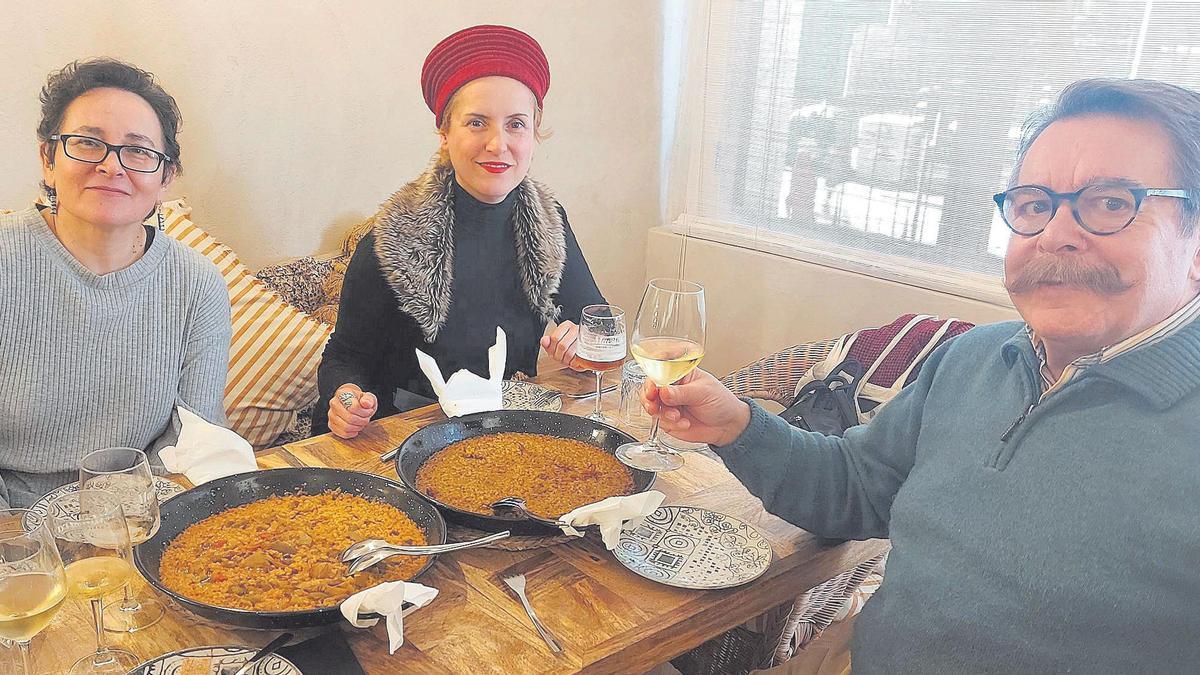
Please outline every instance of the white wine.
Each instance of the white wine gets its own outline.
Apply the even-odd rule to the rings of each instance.
[[[31,639],[49,624],[66,597],[66,589],[59,574],[40,572],[32,572],[0,578],[0,638],[23,642]]]
[[[704,351],[703,347],[694,341],[670,337],[655,337],[638,340],[631,348],[631,353],[648,377],[658,385],[665,386],[676,382],[695,369],[703,357]]]
[[[68,587],[73,594],[84,599],[95,599],[121,588],[131,578],[133,571],[128,562],[120,557],[93,557],[81,559],[67,565],[65,569]]]

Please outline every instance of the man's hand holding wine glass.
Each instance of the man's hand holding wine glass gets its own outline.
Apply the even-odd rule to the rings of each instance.
[[[746,429],[750,420],[750,407],[734,395],[716,378],[708,372],[697,369],[674,384],[660,387],[648,379],[642,388],[642,405],[650,415],[658,417],[661,428],[673,436],[682,440],[721,446],[730,444]]]
[[[695,369],[703,357],[706,328],[706,317],[703,289],[699,284],[679,279],[654,279],[649,282],[640,304],[633,333],[631,353],[650,381],[660,386],[670,385],[683,379]],[[627,443],[618,447],[615,456],[626,465],[647,471],[670,471],[682,468],[684,461],[677,451],[659,444],[658,435],[661,418],[655,417],[649,437],[644,443]]]

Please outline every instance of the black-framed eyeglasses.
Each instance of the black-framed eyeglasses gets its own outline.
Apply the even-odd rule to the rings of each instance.
[[[146,147],[134,145],[112,145],[94,137],[75,134],[59,134],[50,136],[50,140],[61,142],[64,152],[69,158],[86,163],[97,164],[101,163],[114,151],[117,155],[118,161],[126,170],[141,173],[155,173],[163,163],[173,161],[168,155]]]
[[[1058,193],[1039,185],[1021,185],[993,196],[1004,221],[1011,231],[1022,236],[1033,236],[1041,233],[1054,217],[1063,202],[1069,203],[1076,222],[1089,233],[1102,236],[1114,234],[1124,229],[1135,219],[1145,198],[1151,196],[1190,199],[1200,195],[1200,191],[1177,188],[1133,188],[1120,184],[1103,183],[1090,185],[1071,193]]]

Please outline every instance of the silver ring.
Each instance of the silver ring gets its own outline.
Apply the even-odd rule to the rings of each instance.
[[[348,410],[352,408],[355,402],[356,398],[353,393],[347,391],[338,394],[338,399],[343,405]]]

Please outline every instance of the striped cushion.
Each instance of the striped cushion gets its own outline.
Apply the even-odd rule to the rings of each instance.
[[[231,249],[215,239],[190,220],[190,208],[181,200],[162,204],[166,234],[197,250],[213,262],[222,273],[230,294],[232,325],[229,371],[224,403],[231,428],[258,448],[269,446],[295,419],[297,411],[312,404],[317,398],[316,372],[324,346],[333,329],[288,304],[248,271]]]

